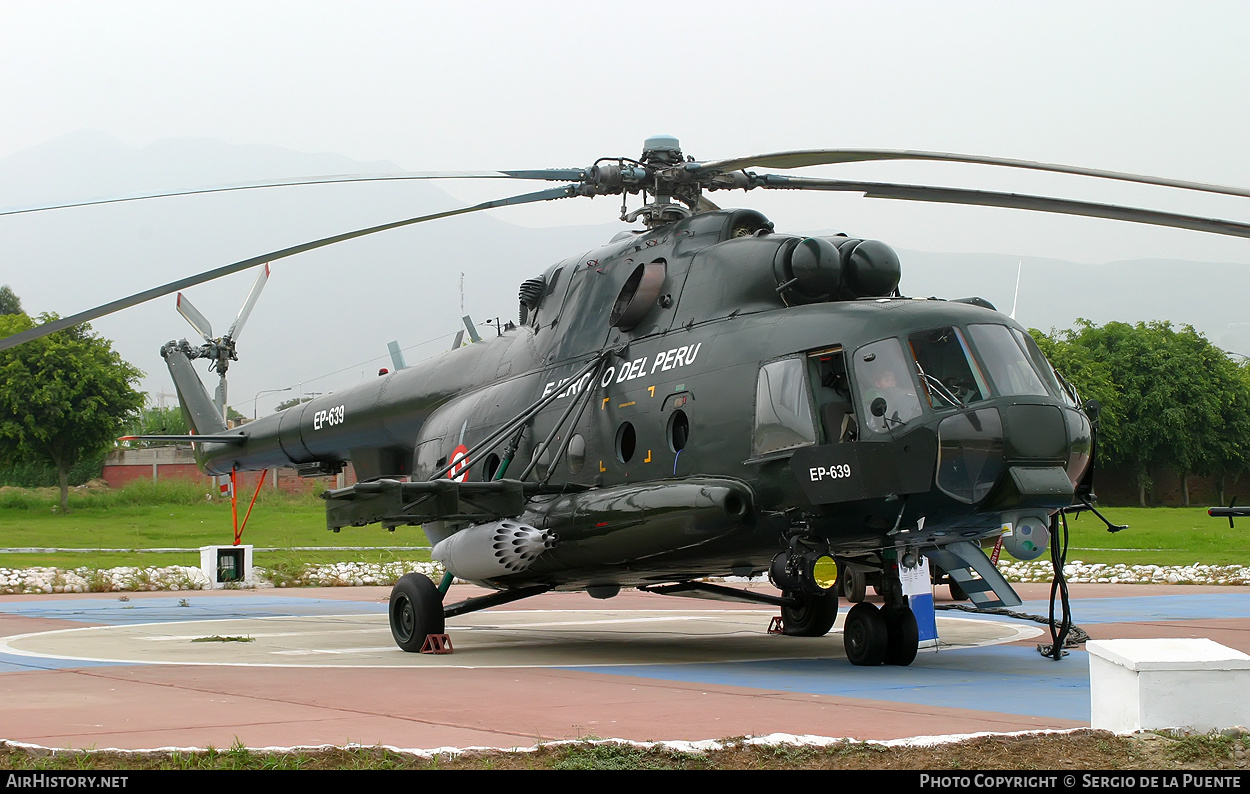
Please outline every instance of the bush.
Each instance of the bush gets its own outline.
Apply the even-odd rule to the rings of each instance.
[[[0,486],[10,486],[27,488],[58,487],[58,477],[56,468],[50,465],[33,462],[22,462],[7,466],[0,466]],[[105,455],[102,453],[71,468],[68,479],[70,486],[77,486],[99,477],[103,469]]]

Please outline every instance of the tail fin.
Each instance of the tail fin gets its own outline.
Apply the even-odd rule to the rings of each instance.
[[[170,342],[163,346],[160,352],[166,363],[174,382],[179,402],[188,426],[195,435],[214,435],[228,432],[226,424],[190,363],[190,345],[183,339],[181,342]]]

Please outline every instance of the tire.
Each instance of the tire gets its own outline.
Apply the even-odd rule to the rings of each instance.
[[[884,615],[887,631],[887,649],[883,660],[885,664],[900,666],[908,666],[915,660],[918,650],[918,625],[914,614],[908,606],[887,611]]]
[[[441,595],[437,588],[427,576],[419,573],[410,573],[401,578],[393,588],[390,596],[389,619],[392,635],[397,645],[406,652],[420,652],[428,635],[445,633],[445,622]]]
[[[789,636],[818,637],[828,634],[835,622],[839,606],[838,596],[835,590],[822,595],[813,595],[798,593],[782,593],[786,596],[799,599],[801,603],[792,607],[785,607],[781,609],[784,634]]]
[[[845,569],[843,575],[843,593],[847,600],[854,603],[862,602],[866,595],[867,579],[863,571],[858,570],[848,565]]]
[[[868,603],[858,603],[848,611],[843,630],[844,645],[848,660],[853,664],[859,666],[879,666],[885,659],[888,648],[888,630],[885,620],[880,611],[875,605]]]

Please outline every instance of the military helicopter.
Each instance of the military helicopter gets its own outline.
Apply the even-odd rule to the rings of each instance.
[[[839,235],[816,237],[786,234],[755,209],[719,209],[704,194],[729,189],[851,191],[874,197],[1006,207],[1111,218],[1250,238],[1250,224],[1039,196],[757,173],[753,170],[881,160],[948,161],[1056,172],[1250,197],[1244,189],[1002,158],[900,150],[809,150],[701,162],[685,156],[674,137],[647,139],[640,158],[602,158],[588,168],[328,177],[212,190],[369,179],[486,178],[566,182],[559,187],[344,233],[217,268],[0,340],[0,349],[211,279],[348,239],[416,223],[498,207],[582,196],[621,195],[623,222],[638,223],[596,250],[562,260],[519,284],[519,314],[490,337],[230,430],[191,366],[197,356],[220,362],[225,342],[204,332],[205,347],[173,340],[161,348],[194,436],[199,465],[213,476],[286,465],[305,475],[337,474],[350,462],[358,481],[325,493],[328,528],[422,525],[448,575],[438,586],[419,572],[402,577],[390,594],[389,621],[394,640],[404,651],[419,652],[451,617],[558,589],[611,599],[624,587],[664,594],[764,603],[781,609],[781,633],[815,638],[830,633],[839,610],[838,569],[871,574],[885,605],[857,602],[845,615],[846,656],[854,665],[911,664],[918,651],[918,629],[900,582],[926,559],[981,608],[1018,606],[1021,601],[981,548],[1001,536],[1016,556],[1033,559],[1052,545],[1066,511],[1092,509],[1097,414],[1047,361],[1025,329],[981,298],[917,299],[900,293],[901,261],[888,244]],[[452,575],[494,591],[453,605],[443,603]],[[708,578],[768,576],[779,596],[714,583]]]

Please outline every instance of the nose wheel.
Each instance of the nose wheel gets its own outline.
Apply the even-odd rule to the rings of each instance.
[[[390,597],[389,620],[392,636],[399,647],[404,651],[416,653],[420,652],[429,635],[442,635],[445,631],[445,619],[441,595],[432,581],[425,575],[418,573],[410,573],[401,578],[394,586]]]
[[[798,603],[792,606],[782,607],[781,611],[785,635],[793,636],[817,637],[826,635],[834,625],[839,606],[839,599],[835,590],[821,595],[785,592],[785,596],[797,599]]]

